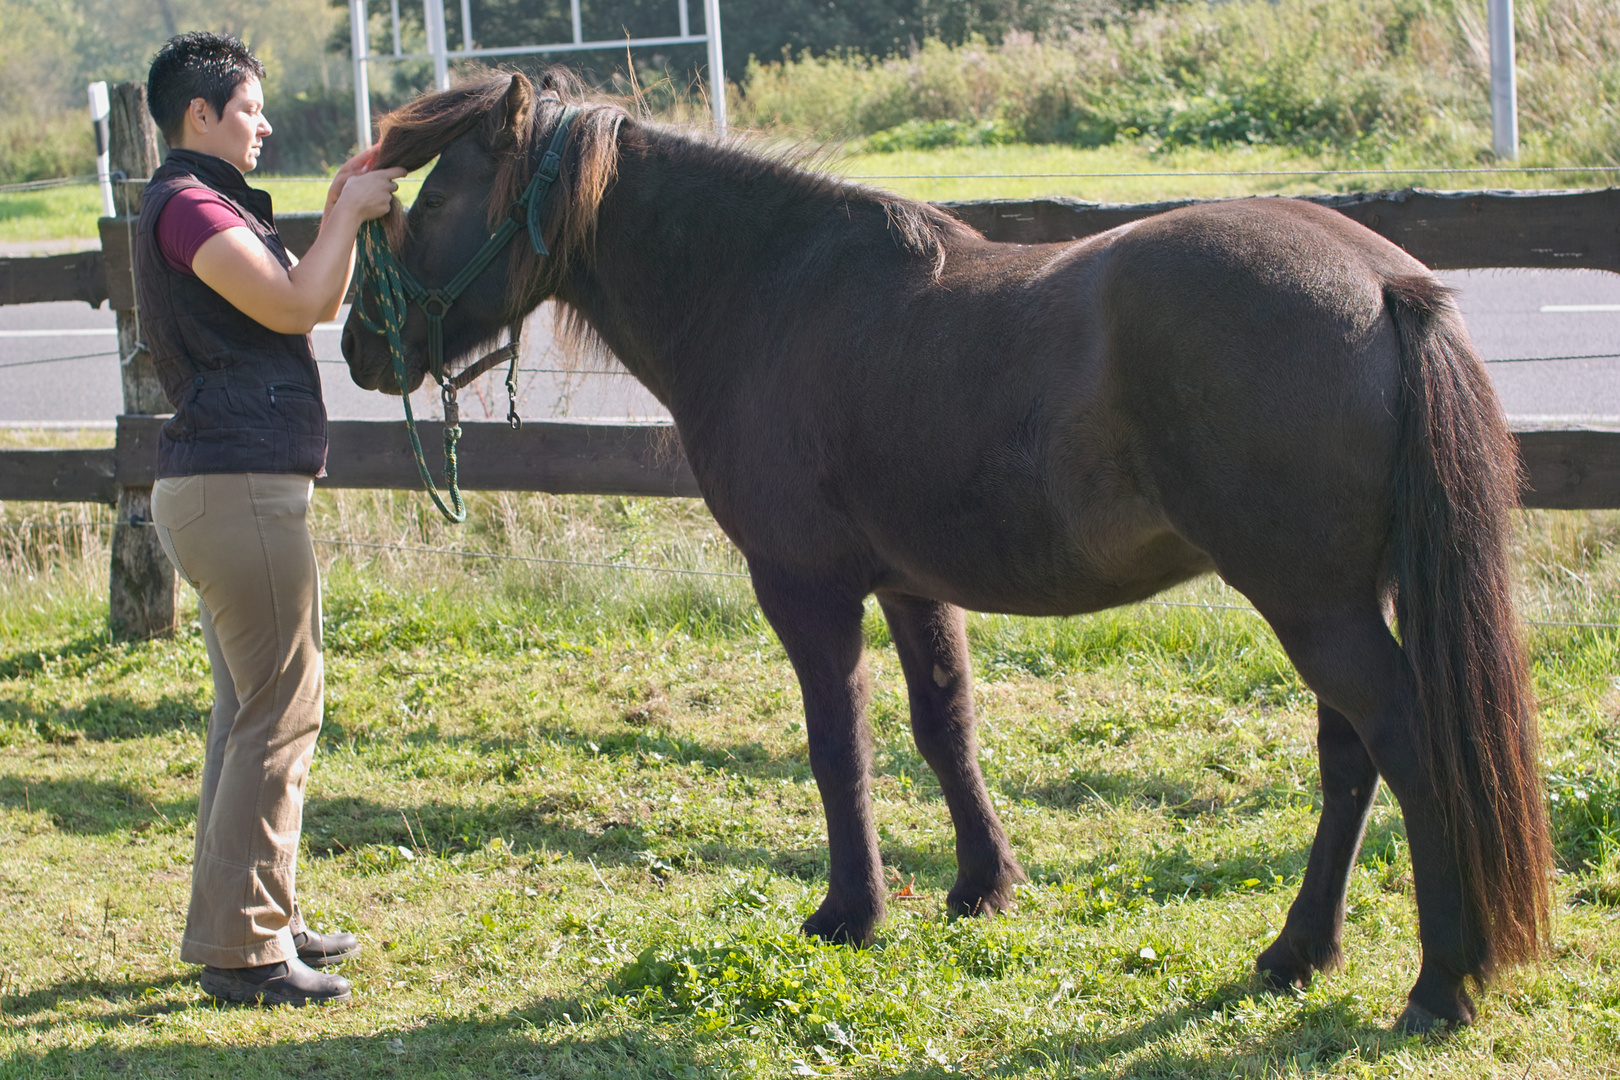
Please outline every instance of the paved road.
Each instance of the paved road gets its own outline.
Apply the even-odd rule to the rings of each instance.
[[[1620,337],[1620,275],[1591,271],[1488,270],[1447,272],[1441,276],[1459,289],[1462,309],[1511,417],[1518,419],[1620,419],[1620,354]],[[121,408],[112,313],[73,303],[0,307],[0,425],[107,425]],[[565,364],[542,311],[526,327],[519,407],[527,419],[565,416],[619,419],[663,415],[657,403],[626,374],[561,374]],[[319,327],[314,337],[329,411],[334,419],[394,419],[400,415],[398,400],[359,390],[349,379],[340,352],[337,325]],[[506,405],[500,374],[491,374],[462,395],[464,417],[504,417]],[[419,393],[414,403],[422,416],[439,415],[435,396]],[[589,359],[573,368],[601,369],[601,362]],[[1536,357],[1594,357],[1599,359],[1525,360]]]

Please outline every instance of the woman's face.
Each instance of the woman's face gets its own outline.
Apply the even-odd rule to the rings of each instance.
[[[193,99],[188,109],[182,144],[184,148],[214,155],[228,161],[244,173],[255,169],[264,138],[271,134],[272,128],[263,115],[264,96],[260,80],[249,75],[238,87],[220,115],[216,116],[204,98]]]

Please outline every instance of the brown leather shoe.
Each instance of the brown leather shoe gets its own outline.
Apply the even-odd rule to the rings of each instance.
[[[297,958],[287,961],[253,967],[231,968],[204,967],[200,979],[203,991],[218,1000],[247,1004],[302,1006],[311,1003],[323,1004],[347,1001],[351,998],[351,984],[343,977],[316,971]]]
[[[361,951],[361,946],[356,936],[351,933],[320,934],[306,929],[293,934],[293,938],[298,958],[309,967],[318,968],[333,965],[358,957]]]

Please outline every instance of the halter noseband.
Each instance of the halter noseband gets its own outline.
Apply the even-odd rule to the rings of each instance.
[[[508,421],[515,429],[522,424],[516,408],[516,372],[522,323],[521,317],[509,326],[509,342],[447,379],[444,370],[443,318],[463,292],[491,265],[520,230],[527,229],[529,242],[538,256],[550,256],[542,236],[544,211],[551,188],[559,177],[568,131],[582,109],[566,107],[529,184],[478,252],[443,288],[427,290],[392,253],[380,220],[368,221],[362,229],[358,264],[362,283],[372,294],[378,311],[375,322],[365,311],[362,291],[353,308],[365,328],[386,338],[403,401],[408,435],[424,485],[444,517],[453,524],[465,521],[466,511],[459,487],[455,445],[461,434],[456,392],[504,359],[509,362],[506,384],[509,398]],[[421,307],[428,319],[428,370],[441,389],[445,415],[445,470],[450,506],[441,499],[427,466],[416,429],[406,382],[402,329],[410,303]]]

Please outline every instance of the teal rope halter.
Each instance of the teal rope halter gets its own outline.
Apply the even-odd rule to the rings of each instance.
[[[567,134],[580,109],[566,108],[532,179],[491,236],[467,264],[442,289],[425,289],[391,251],[380,219],[366,222],[361,231],[358,263],[363,288],[353,308],[363,327],[387,339],[395,375],[401,390],[409,440],[424,486],[443,516],[453,524],[466,520],[466,509],[459,486],[456,444],[462,434],[456,392],[501,360],[509,358],[506,386],[509,397],[508,421],[515,429],[521,425],[516,406],[516,369],[522,320],[512,323],[509,343],[447,380],[444,370],[443,317],[467,287],[484,272],[518,232],[526,228],[530,244],[539,256],[550,256],[542,237],[544,208],[551,189],[559,175]],[[425,460],[409,397],[402,333],[410,304],[419,305],[428,317],[428,370],[441,389],[445,415],[444,450],[448,505],[440,495]],[[376,319],[365,311],[363,296],[368,289],[375,302]]]

